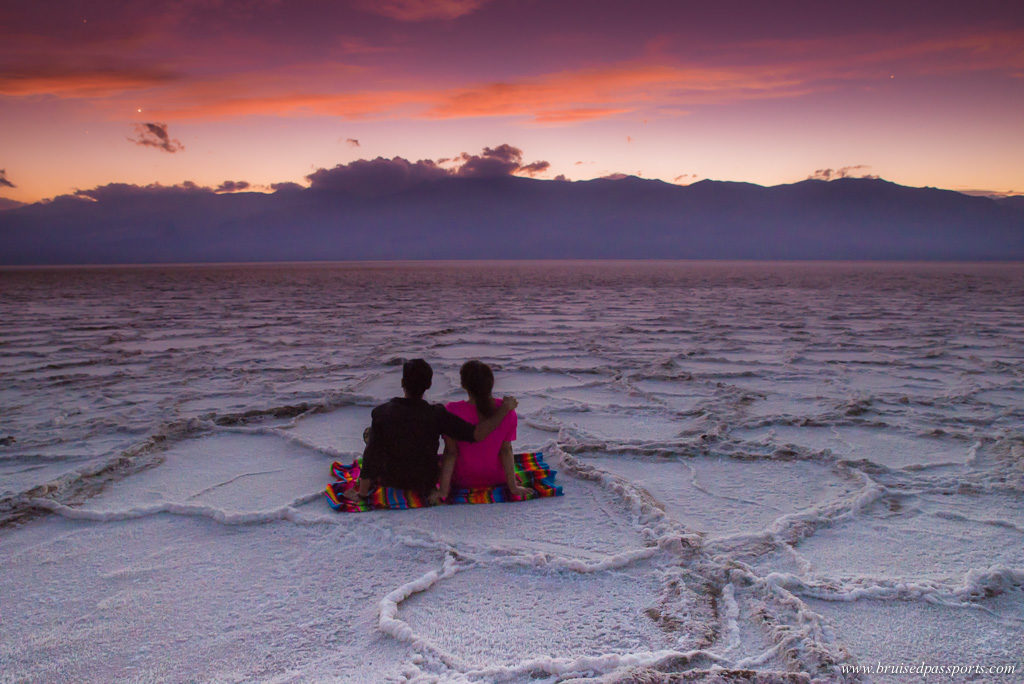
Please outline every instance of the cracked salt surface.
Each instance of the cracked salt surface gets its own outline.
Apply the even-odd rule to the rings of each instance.
[[[712,681],[754,670],[765,681],[864,682],[841,665],[907,662],[1021,664],[1024,617],[1024,450],[1021,354],[1024,270],[1018,265],[616,263],[470,264],[308,265],[5,272],[0,355],[6,386],[0,390],[0,621],[0,680],[181,681],[625,681],[679,674]],[[399,394],[400,359],[422,355],[435,366],[432,401],[462,398],[457,368],[470,355],[494,365],[497,392],[520,398],[517,450],[544,449],[566,496],[516,504],[336,515],[321,499],[331,460],[355,458],[372,405]]]

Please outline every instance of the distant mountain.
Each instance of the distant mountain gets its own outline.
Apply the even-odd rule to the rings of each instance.
[[[9,199],[0,197],[0,212],[8,209],[12,209],[17,207],[24,206],[24,203]]]
[[[573,182],[503,176],[495,178],[448,177],[423,181],[381,196],[287,184],[273,194],[248,193],[218,194],[206,188],[114,185],[0,212],[0,264],[55,264],[302,260],[598,258],[989,260],[1024,259],[1024,206],[1014,198],[998,200],[931,188],[911,188],[876,179],[811,180],[769,188],[746,183],[704,181],[685,187],[632,177]]]

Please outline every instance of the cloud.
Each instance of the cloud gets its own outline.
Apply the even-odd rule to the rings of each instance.
[[[338,165],[331,169],[320,169],[306,176],[313,191],[341,192],[365,196],[377,196],[400,191],[425,181],[434,180],[448,176],[452,172],[439,166],[433,160],[422,160],[411,162],[401,157],[389,159],[378,157],[372,160],[358,160],[345,164]]]
[[[292,192],[301,191],[305,189],[302,185],[292,182],[281,182],[279,183],[271,183],[270,188],[276,192]]]
[[[236,181],[226,180],[213,190],[214,192],[221,193],[226,193],[243,191],[251,187],[249,182],[245,181]]]
[[[347,138],[346,141],[350,146],[355,147],[360,147],[360,143],[358,139],[351,138]]]
[[[971,188],[967,189],[955,189],[955,191],[966,195],[996,198],[1002,198],[1024,196],[1021,193],[1014,190],[1004,191],[985,189],[978,189]]]
[[[550,167],[550,163],[546,161],[537,161],[523,166],[523,151],[506,143],[493,148],[485,147],[480,155],[471,155],[464,153],[455,159],[463,162],[453,171],[458,177],[489,178],[508,176],[519,173],[531,176],[544,172]]]
[[[673,182],[677,184],[688,179],[694,179],[698,178],[698,174],[680,174],[673,178]]]
[[[488,2],[488,0],[358,0],[355,5],[363,10],[402,21],[412,22],[430,20],[450,20],[469,14]]]
[[[813,93],[872,84],[896,70],[908,76],[988,72],[1016,73],[1024,67],[1024,59],[1019,50],[1024,31],[1010,30],[931,39],[897,33],[802,40],[761,41],[733,44],[719,54],[704,54],[698,58],[646,56],[636,60],[601,64],[588,68],[526,74],[512,73],[500,81],[463,81],[444,88],[414,86],[373,89],[369,86],[344,89],[324,84],[370,83],[368,66],[349,64],[292,64],[248,72],[172,82],[147,92],[148,109],[156,117],[210,120],[252,115],[297,117],[328,116],[352,120],[380,119],[446,119],[500,117],[523,119],[537,125],[573,125],[634,113],[650,116],[684,116],[696,106],[805,96]],[[416,82],[415,73],[409,72],[409,83]],[[336,78],[324,76],[327,68]]]
[[[210,188],[202,187],[190,181],[185,181],[179,185],[165,186],[158,183],[143,186],[123,183],[113,183],[86,190],[76,190],[72,197],[99,202],[162,198],[186,195],[209,194],[215,192]]]
[[[436,160],[420,160],[415,162],[399,157],[389,159],[380,157],[370,160],[362,159],[328,169],[319,169],[306,177],[313,191],[338,192],[371,197],[399,192],[424,182],[451,177],[470,178],[491,178],[504,177],[520,174],[531,176],[541,174],[550,168],[550,162],[541,160],[523,164],[523,150],[508,144],[502,144],[495,147],[485,147],[480,154],[472,155],[465,152],[455,156]],[[278,185],[271,185],[272,189],[279,190]]]
[[[495,148],[485,147],[481,155],[469,155],[465,153],[461,154],[462,163],[455,173],[462,177],[497,177],[511,175],[520,167],[522,160],[522,151],[507,144],[502,144]]]
[[[558,110],[538,111],[533,118],[534,122],[541,124],[572,124],[606,118],[632,111],[628,108],[609,108],[586,107]]]
[[[809,180],[822,180],[826,181],[844,178],[865,178],[878,179],[879,175],[865,173],[861,170],[872,168],[868,165],[859,164],[859,165],[844,166],[837,169],[828,168],[818,169],[806,178]]]
[[[539,161],[519,167],[518,172],[529,176],[534,176],[542,173],[548,170],[550,166],[550,163],[546,161]]]
[[[137,137],[128,139],[138,145],[154,147],[165,151],[169,153],[174,153],[185,148],[179,140],[170,138],[167,129],[167,124],[163,123],[144,123],[135,125]]]
[[[5,169],[0,169],[0,187],[16,188],[17,186],[14,184],[7,178]]]
[[[77,67],[64,64],[41,64],[36,66],[0,67],[0,95],[20,97],[43,95],[51,95],[67,98],[96,98],[113,96],[129,91],[166,85],[179,79],[178,75],[168,70],[157,68],[142,68],[127,66],[95,67]]]

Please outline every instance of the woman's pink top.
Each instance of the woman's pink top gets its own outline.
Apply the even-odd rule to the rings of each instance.
[[[486,487],[506,483],[505,473],[500,460],[500,450],[504,441],[513,442],[516,438],[517,417],[515,411],[511,411],[503,419],[497,428],[480,442],[457,442],[458,454],[454,468],[451,483],[452,488]],[[450,403],[445,406],[448,411],[472,424],[476,425],[480,419],[475,405],[466,400]],[[502,401],[498,399],[496,403],[499,407]]]

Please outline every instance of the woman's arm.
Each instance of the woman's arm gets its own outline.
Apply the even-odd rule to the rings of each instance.
[[[519,402],[513,397],[507,396],[502,398],[502,402],[494,414],[488,418],[482,420],[476,425],[474,430],[473,441],[478,442],[484,439],[500,425],[506,416],[517,408]]]
[[[513,498],[513,499],[526,498],[533,494],[533,490],[521,486],[518,479],[515,474],[514,465],[514,461],[511,442],[505,440],[502,444],[500,452],[500,458],[506,479],[506,484]]]
[[[443,435],[445,446],[438,486],[428,497],[428,502],[435,505],[441,501],[446,500],[450,492],[450,488],[451,478],[458,452],[456,442],[453,438]]]

